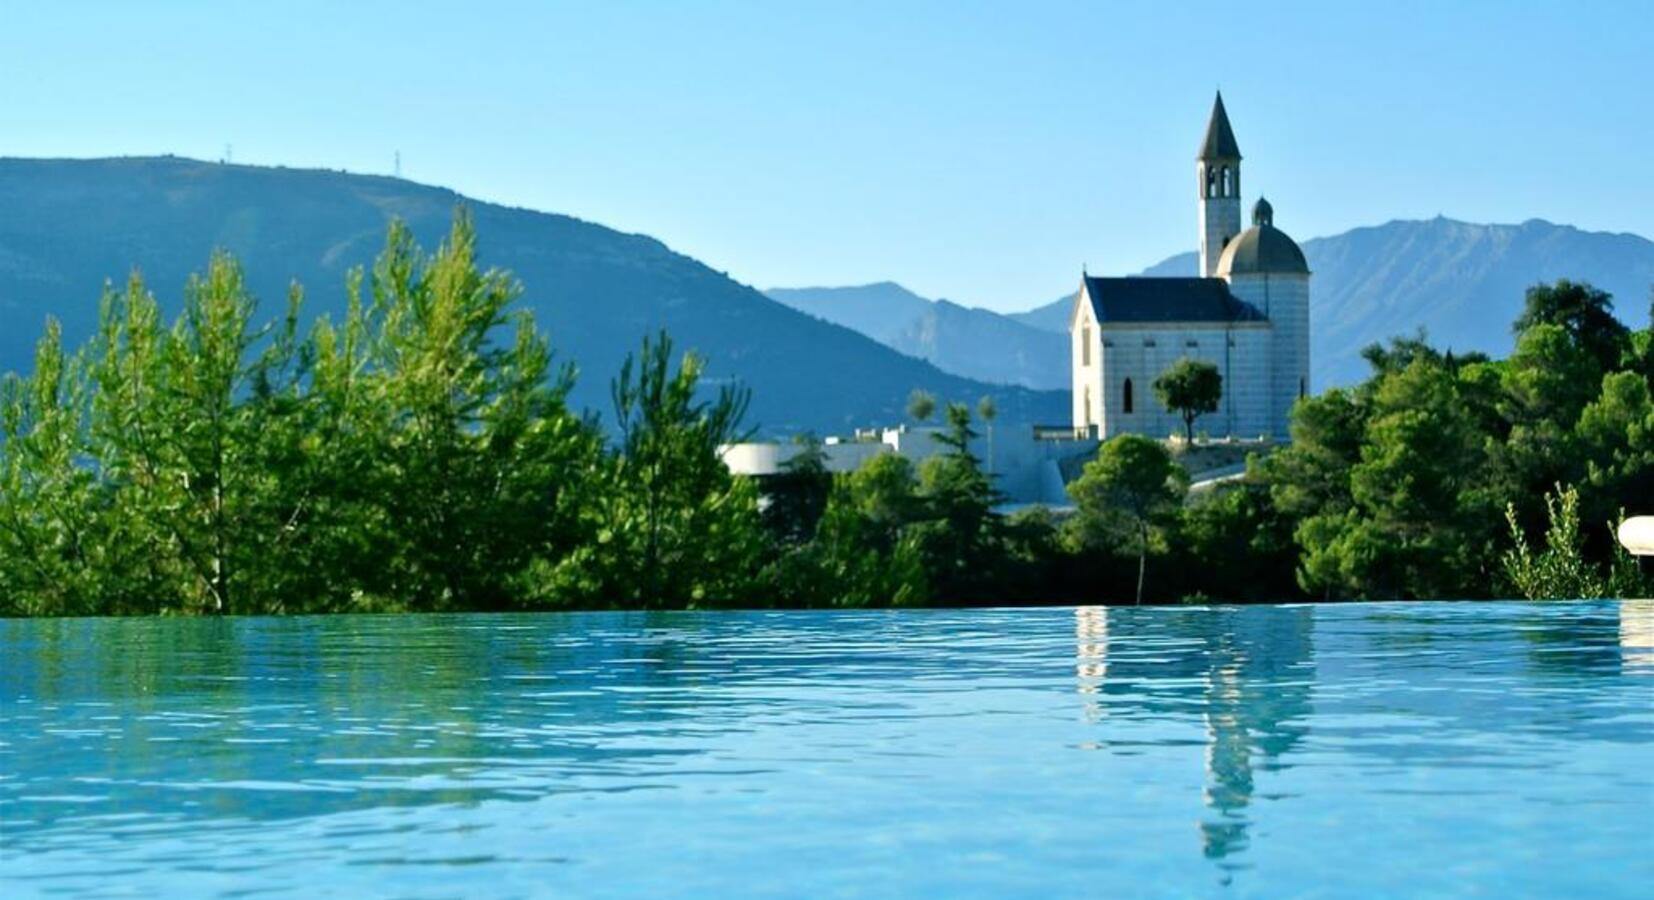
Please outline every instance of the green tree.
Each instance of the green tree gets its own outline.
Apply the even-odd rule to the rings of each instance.
[[[1421,356],[1399,372],[1382,376],[1373,390],[1357,461],[1348,471],[1350,490],[1348,507],[1332,507],[1301,522],[1295,535],[1303,551],[1300,582],[1312,594],[1387,598],[1473,596],[1486,592],[1489,583],[1486,560],[1490,559],[1498,515],[1488,483],[1487,438],[1475,425],[1486,417],[1469,402],[1475,396],[1446,364]]]
[[[932,590],[940,597],[951,601],[991,599],[986,595],[1000,569],[999,518],[992,509],[1001,499],[980,461],[970,450],[970,443],[979,436],[973,429],[969,407],[960,403],[949,403],[945,411],[947,428],[935,438],[947,451],[924,461],[919,470],[920,495],[928,511],[924,521],[912,527],[922,547]]]
[[[1265,459],[1260,465],[1275,506],[1292,521],[1301,521],[1319,515],[1340,515],[1354,505],[1349,488],[1349,470],[1359,461],[1369,408],[1355,393],[1342,389],[1331,389],[1320,395],[1304,399],[1295,406],[1290,425],[1291,443]]]
[[[909,460],[890,452],[872,457],[854,472],[836,479],[814,537],[806,544],[788,550],[766,569],[766,581],[775,595],[793,606],[909,606],[923,604],[931,597],[921,542],[908,528],[926,515],[925,504],[918,494],[918,479]]]
[[[1597,360],[1560,325],[1541,321],[1522,333],[1512,357],[1499,367],[1498,428],[1503,438],[1492,446],[1494,461],[1506,483],[1503,488],[1518,498],[1518,513],[1524,522],[1535,523],[1540,512],[1538,501],[1554,483],[1574,483],[1584,476],[1575,431],[1581,411],[1595,397],[1604,374]]]
[[[164,603],[182,602],[188,610],[216,613],[256,611],[259,607],[261,551],[277,525],[257,516],[264,472],[257,463],[262,422],[257,402],[282,389],[271,381],[291,371],[292,335],[283,334],[254,353],[269,331],[253,325],[256,303],[246,287],[240,266],[226,254],[215,254],[204,275],[192,277],[186,287],[182,311],[172,329],[163,327],[157,302],[135,276],[124,293],[107,293],[92,373],[91,455],[100,461],[113,489],[113,512],[123,536],[143,547],[147,572],[138,582]]]
[[[1603,379],[1600,395],[1581,414],[1576,433],[1578,447],[1584,460],[1584,475],[1591,499],[1586,508],[1592,519],[1599,521],[1614,515],[1624,504],[1654,501],[1654,399],[1647,382],[1636,373],[1627,371],[1610,374]]]
[[[1147,559],[1153,534],[1173,520],[1187,490],[1187,476],[1162,443],[1129,433],[1104,442],[1096,459],[1086,464],[1080,477],[1069,485],[1068,492],[1078,507],[1080,528],[1090,539],[1085,542],[1095,546],[1097,535],[1125,535],[1137,555],[1138,569],[1135,601],[1142,603]]]
[[[909,416],[916,421],[922,423],[928,421],[935,412],[937,404],[933,395],[921,389],[915,388],[909,397],[906,409]]]
[[[1506,506],[1506,519],[1513,546],[1501,558],[1505,576],[1517,592],[1528,599],[1577,599],[1607,596],[1607,583],[1599,571],[1584,558],[1578,506],[1578,494],[1575,489],[1558,486],[1556,494],[1546,493],[1544,499],[1548,522],[1543,548],[1536,551],[1531,547],[1518,520],[1514,506]]]
[[[369,520],[388,524],[373,536],[378,565],[365,589],[421,609],[500,608],[516,605],[516,576],[535,559],[557,560],[590,540],[589,523],[582,520],[588,472],[597,469],[599,442],[593,426],[568,412],[565,400],[574,378],[572,367],[554,367],[548,344],[526,316],[509,313],[521,289],[508,274],[478,266],[473,224],[462,209],[435,254],[425,255],[404,225],[394,224],[370,277],[372,304],[353,298],[354,318],[346,322],[347,359],[320,364],[346,367],[346,396],[330,398],[360,418],[349,437],[367,446],[345,453],[338,467],[361,478],[369,493],[354,495]]]
[[[893,541],[900,528],[923,517],[920,499],[917,494],[918,480],[912,463],[904,457],[891,453],[881,453],[867,460],[847,481],[848,490],[839,498],[859,515],[872,521],[882,533]]]
[[[1153,388],[1158,399],[1167,410],[1178,413],[1185,425],[1185,438],[1187,443],[1193,443],[1193,423],[1199,416],[1217,411],[1222,393],[1222,377],[1217,367],[1210,363],[1185,357],[1179,360],[1154,381]]]
[[[1360,354],[1372,368],[1372,379],[1366,384],[1374,385],[1387,375],[1399,374],[1416,361],[1445,365],[1450,369],[1454,368],[1452,355],[1443,353],[1429,343],[1427,331],[1422,326],[1411,336],[1394,336],[1386,343],[1375,343],[1364,347]]]
[[[1612,296],[1585,283],[1563,279],[1549,285],[1541,284],[1529,288],[1526,294],[1524,311],[1513,323],[1513,332],[1519,336],[1540,324],[1551,324],[1563,328],[1574,342],[1597,361],[1600,371],[1610,371],[1618,366],[1629,339],[1629,330],[1613,316]]]
[[[923,605],[930,595],[921,548],[913,536],[865,513],[867,507],[886,508],[884,502],[864,493],[870,489],[878,493],[890,485],[873,485],[881,479],[859,480],[854,476],[836,482],[814,539],[785,556],[770,571],[777,595],[790,605],[855,607]],[[892,474],[892,469],[881,467],[880,476]],[[893,455],[881,458],[901,460]]]
[[[1221,485],[1191,498],[1178,523],[1175,559],[1187,560],[1181,568],[1185,587],[1209,596],[1235,600],[1280,602],[1297,598],[1299,593],[1295,575],[1299,551],[1293,539],[1293,522],[1280,512],[1260,471],[1254,465],[1245,479]],[[1244,579],[1234,577],[1239,572],[1247,573]]]
[[[32,374],[25,378],[10,373],[0,379],[0,615],[79,615],[123,611],[111,589],[124,560],[103,534],[104,518],[98,514],[98,487],[93,470],[77,462],[86,449],[85,419],[86,377],[81,360],[64,354],[58,322],[49,318],[44,336],[38,342]]]
[[[802,434],[795,440],[798,451],[781,464],[779,472],[768,479],[763,489],[767,503],[762,513],[763,521],[771,533],[783,544],[795,545],[805,543],[812,538],[825,511],[833,485],[833,477],[827,466],[827,457],[821,442],[812,434]]]
[[[748,392],[725,384],[711,401],[698,397],[703,363],[694,353],[685,354],[673,372],[671,341],[664,333],[644,340],[640,353],[626,360],[612,387],[619,451],[599,539],[605,546],[609,576],[602,588],[613,602],[635,602],[648,607],[677,607],[737,603],[747,600],[762,562],[764,540],[754,484],[732,475],[722,461],[719,448],[745,438],[740,426],[748,401]]]
[[[1642,376],[1654,391],[1654,287],[1650,288],[1650,325],[1630,335],[1620,370],[1634,372]]]

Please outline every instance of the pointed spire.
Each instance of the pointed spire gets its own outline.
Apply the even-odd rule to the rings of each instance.
[[[1219,91],[1216,98],[1200,153],[1196,158],[1202,160],[1241,160],[1241,155]]]

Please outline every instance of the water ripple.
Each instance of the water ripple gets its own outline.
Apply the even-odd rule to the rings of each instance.
[[[930,895],[1213,893],[1356,895],[1439,893],[1627,895],[1654,876],[1654,777],[1654,603],[1382,604],[1207,608],[353,617],[272,619],[0,621],[0,880],[12,895],[309,893],[443,895],[705,894]]]

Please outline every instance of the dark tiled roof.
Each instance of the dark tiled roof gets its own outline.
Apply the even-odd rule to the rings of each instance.
[[[1140,323],[1185,322],[1221,323],[1261,321],[1266,318],[1258,309],[1234,297],[1221,278],[1088,277],[1084,279],[1085,293],[1090,299],[1095,317],[1101,323]]]
[[[1196,158],[1202,160],[1238,160],[1242,158],[1222,100],[1221,93],[1218,92],[1200,153]]]

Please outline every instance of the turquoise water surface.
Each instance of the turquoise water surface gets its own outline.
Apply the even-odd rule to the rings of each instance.
[[[0,894],[169,895],[280,893],[392,896],[1031,896],[1176,895],[1297,896],[1460,895],[1647,896],[1654,883],[1654,603],[1374,604],[1252,607],[0,621]]]

